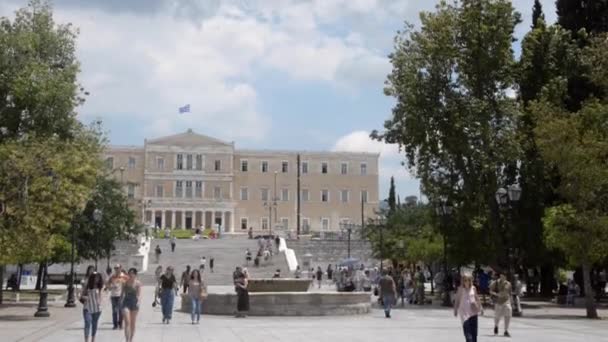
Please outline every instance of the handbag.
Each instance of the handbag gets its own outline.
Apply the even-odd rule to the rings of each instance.
[[[207,298],[208,294],[206,288],[206,286],[202,285],[200,291],[199,296],[201,300],[203,300]]]

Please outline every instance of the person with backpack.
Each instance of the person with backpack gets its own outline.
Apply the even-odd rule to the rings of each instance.
[[[467,274],[468,275],[463,275],[455,297],[454,308],[454,316],[460,316],[462,324],[466,342],[477,342],[478,328],[478,315],[482,309],[480,300],[476,288],[473,284],[473,277]]]
[[[388,270],[383,270],[383,275],[378,282],[379,296],[381,300],[384,310],[386,318],[391,318],[391,309],[396,301],[397,297],[397,290],[395,282],[393,278],[389,274]]]
[[[499,331],[498,327],[501,319],[504,319],[504,337],[510,337],[509,329],[509,325],[512,314],[512,304],[511,306],[512,288],[511,283],[506,279],[506,275],[501,272],[497,272],[498,279],[490,285],[490,294],[494,301],[495,311],[494,324],[495,322],[494,331],[494,335],[497,335]]]

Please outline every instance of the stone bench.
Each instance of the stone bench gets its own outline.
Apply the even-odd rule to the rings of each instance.
[[[371,310],[371,298],[369,293],[359,292],[342,293],[334,292],[319,293],[299,292],[279,292],[273,293],[263,292],[249,293],[250,305],[249,316],[335,316],[368,314]],[[202,306],[203,313],[214,315],[232,315],[236,313],[237,297],[235,293],[210,293]],[[191,313],[191,302],[186,295],[182,295],[181,312]]]

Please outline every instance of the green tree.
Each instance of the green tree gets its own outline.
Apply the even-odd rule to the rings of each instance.
[[[0,144],[9,139],[16,139],[27,136],[58,137],[63,140],[74,137],[75,129],[78,125],[75,108],[82,103],[85,92],[77,83],[79,68],[75,50],[75,39],[78,32],[70,24],[58,25],[54,22],[50,5],[45,1],[34,0],[29,2],[28,6],[17,11],[13,21],[7,18],[0,18],[0,69],[2,73],[0,80]]]
[[[573,265],[580,264],[583,269],[587,311],[587,317],[596,318],[597,314],[589,274],[593,263],[603,260],[607,256],[608,243],[608,98],[591,98],[583,103],[580,110],[573,112],[568,110],[561,100],[567,93],[567,81],[563,78],[556,78],[546,87],[540,100],[531,105],[531,110],[539,121],[535,129],[536,139],[543,159],[558,171],[560,181],[556,189],[563,203],[548,209],[544,223],[546,240],[548,245],[563,252]],[[606,87],[607,81],[597,76],[607,74],[605,58],[608,48],[607,36],[600,36],[591,40],[588,46],[575,50],[587,72],[584,76],[591,80],[595,87]]]
[[[542,20],[544,21],[544,15],[543,11],[542,6],[539,0],[535,0],[534,3],[532,17],[532,27],[533,29],[537,27],[541,19]]]
[[[556,3],[558,19],[557,20],[559,25],[568,30],[574,33],[578,33],[580,29],[584,29],[589,33],[597,33],[608,32],[608,0],[557,0]]]
[[[420,13],[421,27],[417,31],[409,24],[395,39],[395,51],[389,56],[394,69],[388,77],[385,93],[397,100],[390,119],[385,122],[383,132],[373,132],[372,137],[391,143],[399,144],[405,151],[410,171],[418,177],[429,200],[434,202],[446,197],[455,203],[461,203],[458,230],[466,236],[483,238],[473,243],[488,246],[484,251],[484,258],[495,259],[503,257],[506,242],[491,233],[498,224],[496,219],[498,210],[494,195],[496,188],[514,180],[513,161],[518,160],[519,152],[516,136],[516,123],[519,113],[518,102],[507,94],[514,87],[515,71],[512,47],[515,26],[520,22],[520,17],[508,0],[484,0],[472,1],[462,0],[449,5],[443,0],[433,12]]]
[[[81,213],[77,216],[74,229],[76,229],[78,252],[80,258],[97,260],[101,258],[110,258],[112,252],[115,248],[114,244],[118,240],[131,238],[139,232],[139,227],[135,222],[135,214],[128,206],[126,197],[120,183],[106,175],[100,175],[96,180],[96,184],[92,196]],[[93,213],[96,209],[101,211],[101,218],[99,222],[95,222]]]
[[[395,190],[395,185],[394,178],[395,177],[391,176],[390,183],[388,199],[389,215],[395,212],[397,207],[397,204]]]

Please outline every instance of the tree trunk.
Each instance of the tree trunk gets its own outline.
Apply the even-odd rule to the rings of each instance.
[[[583,263],[582,268],[583,276],[584,280],[585,294],[585,301],[587,316],[587,318],[598,318],[596,303],[594,299],[593,292],[591,284],[590,274],[591,268],[589,263]]]
[[[43,264],[41,263],[40,262],[39,266],[37,279],[35,287],[35,290],[40,290],[41,286],[42,277],[43,271]]]
[[[3,292],[4,286],[3,288],[4,276],[4,271],[5,267],[4,265],[0,265],[0,304],[3,304]]]
[[[20,291],[20,288],[22,280],[23,268],[23,264],[18,264],[17,277],[17,291]]]

